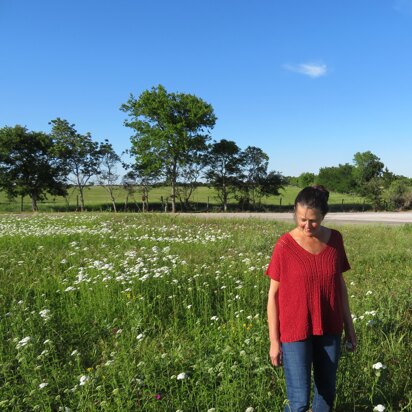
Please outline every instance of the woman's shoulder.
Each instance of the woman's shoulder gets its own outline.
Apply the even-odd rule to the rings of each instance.
[[[343,237],[340,231],[339,231],[335,229],[329,229],[331,230],[330,241],[335,241],[337,243],[342,244],[343,242]]]
[[[281,247],[288,244],[289,243],[291,239],[291,236],[290,232],[286,232],[279,236],[279,237],[276,242],[276,247]]]

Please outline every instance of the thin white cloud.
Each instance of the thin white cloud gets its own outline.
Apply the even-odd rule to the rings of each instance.
[[[325,64],[313,63],[303,63],[301,64],[295,65],[285,64],[284,67],[287,70],[308,76],[314,78],[316,78],[324,76],[327,74],[327,67]]]

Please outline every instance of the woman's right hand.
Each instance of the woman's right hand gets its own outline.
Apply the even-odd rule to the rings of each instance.
[[[270,347],[270,353],[269,351],[270,358],[272,365],[277,366],[281,366],[282,364],[282,353],[281,346],[280,342],[271,342]]]

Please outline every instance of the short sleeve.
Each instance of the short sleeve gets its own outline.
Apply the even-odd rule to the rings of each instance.
[[[280,270],[281,264],[280,260],[281,256],[280,249],[279,241],[275,246],[273,251],[272,256],[267,269],[265,273],[268,276],[272,279],[278,281],[280,281]]]

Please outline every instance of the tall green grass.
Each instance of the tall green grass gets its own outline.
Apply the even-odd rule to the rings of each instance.
[[[281,411],[285,400],[285,389],[282,370],[273,368],[269,363],[266,306],[268,279],[263,275],[278,235],[291,228],[289,224],[256,220],[206,220],[154,214],[76,214],[21,216],[0,216],[0,339],[0,410],[81,411],[228,411]],[[406,411],[412,408],[412,390],[410,378],[412,321],[410,294],[412,253],[411,248],[412,226],[341,226],[352,268],[346,275],[352,310],[359,339],[359,350],[354,355],[344,352],[340,364],[338,384],[337,411],[371,411],[377,403],[384,405],[387,411]],[[386,366],[381,369],[372,368],[379,362]]]

